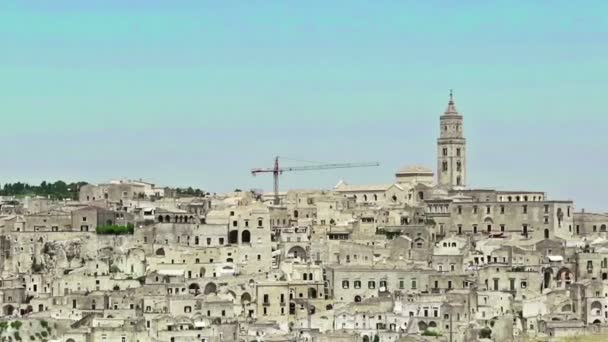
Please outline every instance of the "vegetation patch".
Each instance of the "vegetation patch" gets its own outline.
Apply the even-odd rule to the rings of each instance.
[[[430,336],[437,337],[442,336],[442,334],[436,331],[432,330],[425,330],[422,334],[422,336]]]
[[[96,228],[96,232],[97,234],[106,235],[122,235],[133,234],[134,232],[134,225],[130,223],[125,226],[119,225],[109,225],[101,226]]]

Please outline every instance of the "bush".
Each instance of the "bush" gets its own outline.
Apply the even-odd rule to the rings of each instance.
[[[15,331],[13,335],[15,340],[17,341],[21,341],[22,340],[18,331]]]
[[[432,336],[437,337],[442,336],[439,332],[432,330],[426,330],[421,334],[424,336]]]
[[[30,336],[30,340],[34,341],[35,339],[36,341],[36,337],[32,335]]]
[[[41,320],[40,323],[41,326],[45,328],[48,326],[48,322],[44,320]]]
[[[42,337],[47,337],[48,335],[49,334],[45,331],[42,331],[41,333]]]
[[[106,235],[120,235],[133,234],[134,232],[134,225],[130,223],[125,226],[117,225],[109,225],[101,226],[96,228],[96,232],[97,234]]]
[[[111,274],[112,273],[120,273],[121,271],[119,267],[115,265],[112,265],[109,270]]]
[[[10,324],[13,329],[18,330],[19,330],[22,325],[22,322],[18,321],[15,321]]]

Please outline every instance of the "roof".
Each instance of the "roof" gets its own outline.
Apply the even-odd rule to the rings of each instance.
[[[166,269],[162,269],[157,271],[157,273],[160,275],[179,276],[185,275],[184,274],[184,270],[179,270]]]
[[[433,172],[432,170],[426,167],[419,165],[412,165],[403,168],[398,171],[397,174],[422,174],[420,173],[428,174],[432,174]]]
[[[368,192],[381,191],[385,191],[393,185],[393,184],[368,185],[350,185],[344,182],[340,182],[333,188],[339,192]]]

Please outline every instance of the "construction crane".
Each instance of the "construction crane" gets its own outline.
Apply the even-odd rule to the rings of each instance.
[[[331,164],[325,164],[305,166],[279,167],[279,157],[277,156],[274,161],[274,167],[270,168],[255,168],[251,170],[252,175],[255,176],[260,173],[272,173],[274,180],[274,205],[280,205],[279,194],[279,177],[283,172],[294,171],[321,170],[330,169],[365,167],[370,167],[379,166],[378,162],[353,163]]]

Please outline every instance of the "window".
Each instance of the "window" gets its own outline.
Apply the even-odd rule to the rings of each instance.
[[[405,285],[404,286],[404,281],[403,279],[399,279],[399,289],[404,289]]]
[[[448,149],[447,148],[443,148],[443,156],[447,156],[448,154]]]
[[[258,227],[262,227],[263,225],[263,220],[262,219],[258,219]]]
[[[478,229],[477,225],[473,225],[473,233],[476,234],[477,234],[478,230]]]
[[[370,289],[374,289],[376,284],[375,285],[375,281],[368,281],[368,288]]]
[[[343,289],[348,289],[349,287],[349,282],[348,280],[344,280],[343,279],[342,284]]]
[[[505,232],[505,224],[501,224],[500,226],[501,232]]]
[[[442,166],[442,171],[448,171],[448,163],[447,161],[443,161]]]
[[[491,206],[487,206],[486,211],[487,214],[490,214],[491,212]]]
[[[457,171],[461,171],[461,167],[462,165],[460,161],[458,161],[456,165],[457,167],[456,166]]]
[[[460,224],[459,223],[457,227],[458,229],[458,235],[461,235],[462,233],[462,225]]]
[[[521,282],[521,288],[527,288],[527,281],[523,280]]]
[[[354,283],[354,288],[356,289],[360,289],[361,287],[361,281],[359,280],[355,280]]]
[[[473,214],[477,214],[478,210],[478,207],[477,206],[473,206]]]
[[[523,205],[522,208],[523,214],[527,214],[528,210],[528,206],[527,205]]]
[[[411,289],[417,289],[417,280],[416,278],[412,278],[411,283]]]
[[[457,211],[459,215],[462,214],[462,206],[458,206],[457,209]]]
[[[544,211],[545,213],[549,213],[549,205],[544,205]]]
[[[456,154],[459,158],[461,155],[461,150],[462,149],[458,148],[456,150]]]

